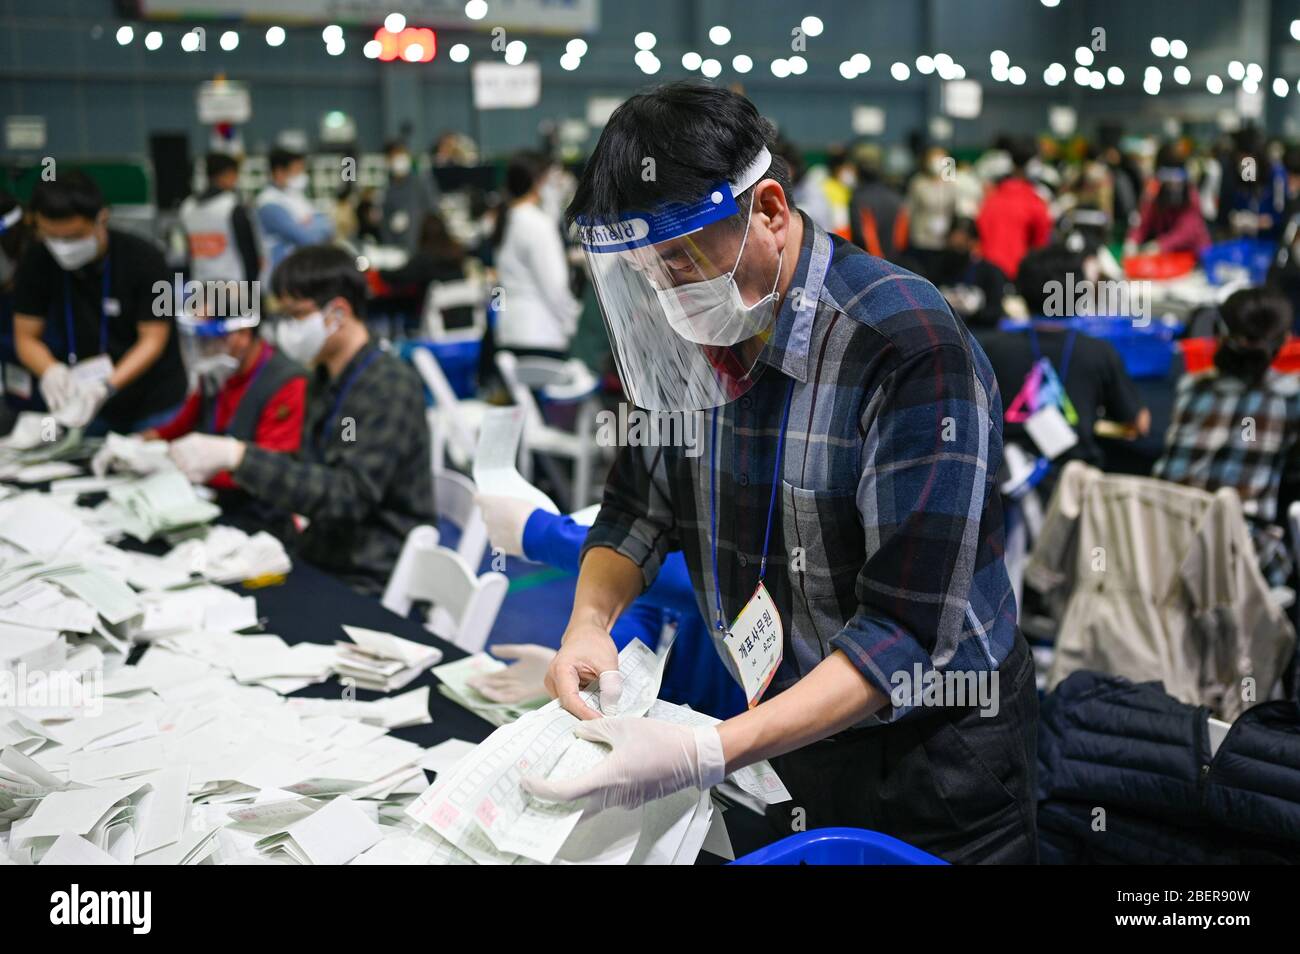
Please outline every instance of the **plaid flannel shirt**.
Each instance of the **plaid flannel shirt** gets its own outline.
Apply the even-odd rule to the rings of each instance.
[[[302,450],[296,454],[277,453],[249,445],[234,478],[237,485],[265,502],[303,516],[310,521],[296,548],[301,557],[336,574],[365,594],[382,592],[410,528],[434,521],[430,442],[422,385],[412,368],[368,343],[333,380],[321,366],[310,381]],[[340,406],[334,411],[342,387],[358,371]]]
[[[783,660],[769,693],[787,688],[840,648],[866,678],[888,696],[896,674],[928,680],[930,671],[996,671],[1017,639],[1014,598],[1004,564],[1002,512],[995,481],[1001,458],[1001,404],[990,363],[936,289],[919,277],[830,236],[804,216],[804,237],[797,270],[760,361],[764,368],[749,392],[725,406],[700,414],[700,447],[624,447],[611,470],[600,514],[583,547],[612,547],[641,566],[648,586],[668,551],[682,549],[702,612],[719,639],[711,542],[710,475],[716,476],[718,578],[724,619],[730,623],[754,592],[758,581],[782,412],[789,390],[791,401],[765,583],[780,613],[785,635]],[[915,708],[913,697],[879,711],[868,723],[891,722]]]
[[[1283,475],[1300,465],[1300,378],[1270,370],[1256,387],[1212,369],[1183,377],[1179,383],[1164,452],[1153,468],[1154,477],[1212,492],[1224,486],[1236,489],[1250,523],[1262,572],[1273,586],[1285,583],[1291,569],[1291,560],[1278,523],[1278,494]]]

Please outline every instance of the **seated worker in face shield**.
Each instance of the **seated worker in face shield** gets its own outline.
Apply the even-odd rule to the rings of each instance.
[[[184,362],[195,384],[179,411],[169,422],[141,433],[144,439],[176,440],[192,433],[228,436],[273,452],[296,452],[300,449],[306,400],[306,371],[262,338],[258,314],[228,317],[183,316],[177,320]],[[278,529],[286,515],[253,506],[248,496],[238,489],[228,470],[214,473],[206,482],[219,492],[224,512],[236,522]]]
[[[621,614],[610,633],[619,649],[636,639],[657,650],[666,624],[674,624],[676,629],[658,697],[725,720],[746,710],[745,693],[720,658],[700,612],[683,554],[679,550],[669,554],[653,584]],[[551,513],[520,497],[480,495],[479,499],[493,548],[578,574],[580,552],[590,528],[571,517]],[[545,645],[495,645],[491,651],[501,658],[515,661],[506,669],[475,678],[473,687],[494,702],[512,703],[547,697],[544,678],[556,652]]]

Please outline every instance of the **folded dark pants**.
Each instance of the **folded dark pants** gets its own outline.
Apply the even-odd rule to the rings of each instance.
[[[926,707],[912,713],[896,723],[851,730],[772,760],[794,800],[771,807],[767,815],[782,836],[796,829],[847,826],[883,832],[954,863],[1037,863],[1036,810],[1034,800],[1038,706],[1032,657],[1023,638],[1018,635],[1014,648],[998,670],[996,715],[984,716],[978,707]]]

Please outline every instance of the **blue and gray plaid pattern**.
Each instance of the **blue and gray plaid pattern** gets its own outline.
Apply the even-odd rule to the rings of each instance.
[[[1015,603],[1002,557],[1003,523],[995,479],[1002,455],[1001,404],[992,370],[980,349],[932,284],[829,235],[805,218],[801,259],[751,390],[736,401],[702,415],[703,453],[687,454],[683,448],[623,448],[611,472],[600,514],[583,547],[609,546],[636,562],[651,582],[667,552],[682,549],[705,617],[713,629],[717,616],[711,547],[710,460],[716,456],[718,574],[725,621],[730,622],[756,590],[782,411],[791,380],[794,384],[765,582],[781,614],[786,638],[783,663],[772,690],[788,688],[838,647],[883,693],[890,694],[895,673],[996,670],[1016,640]],[[886,708],[875,721],[893,721],[914,708],[910,704]],[[718,446],[710,447],[716,415]]]
[[[1278,494],[1283,475],[1300,465],[1300,379],[1270,370],[1260,384],[1251,387],[1214,369],[1186,376],[1180,381],[1163,454],[1153,468],[1153,477],[1213,492],[1225,486],[1237,490],[1244,512],[1252,521],[1252,533],[1261,569],[1271,584],[1282,585],[1291,571],[1291,561],[1280,532],[1272,528],[1278,522]]]

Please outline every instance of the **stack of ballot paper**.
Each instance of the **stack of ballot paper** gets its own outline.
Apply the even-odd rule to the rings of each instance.
[[[217,583],[232,583],[261,577],[287,574],[293,566],[282,543],[269,533],[261,531],[250,536],[237,528],[221,525],[207,527],[199,536],[185,540],[174,547],[164,559],[167,565],[177,570]]]
[[[111,520],[115,521],[125,533],[141,541],[148,541],[161,534],[208,523],[220,515],[220,508],[198,496],[193,486],[178,471],[164,471],[109,488],[107,501],[100,505]]]
[[[46,413],[34,412],[23,412],[18,415],[10,434],[0,439],[0,479],[11,480],[23,483],[37,483],[68,476],[80,472],[80,468],[70,463],[70,459],[82,459],[86,453],[82,445],[82,431],[78,428],[68,428]]]
[[[629,811],[584,812],[582,804],[552,804],[528,796],[519,784],[526,773],[554,779],[573,777],[592,768],[608,755],[608,748],[576,737],[573,731],[580,721],[554,701],[499,729],[437,781],[407,809],[408,815],[432,830],[442,840],[435,842],[435,857],[450,862],[490,864],[575,862],[630,863],[693,863],[713,822],[713,802],[708,792],[688,790]],[[664,661],[637,640],[620,652],[620,670],[624,677],[618,717],[648,717],[693,725],[717,722],[710,717],[656,699]],[[769,765],[762,763],[731,778],[742,790],[765,802],[776,803],[790,797]],[[599,691],[585,690],[584,701],[600,710]]]
[[[342,680],[351,682],[359,688],[388,692],[403,689],[424,671],[440,662],[443,654],[439,649],[386,633],[354,626],[343,625],[343,629],[353,643],[336,642],[337,654],[333,668]]]
[[[485,653],[480,653],[434,668],[433,673],[440,682],[438,689],[444,695],[489,722],[501,726],[515,721],[526,713],[540,708],[547,701],[544,697],[530,702],[509,704],[493,702],[469,685],[469,680],[476,676],[504,669],[506,664]]]

